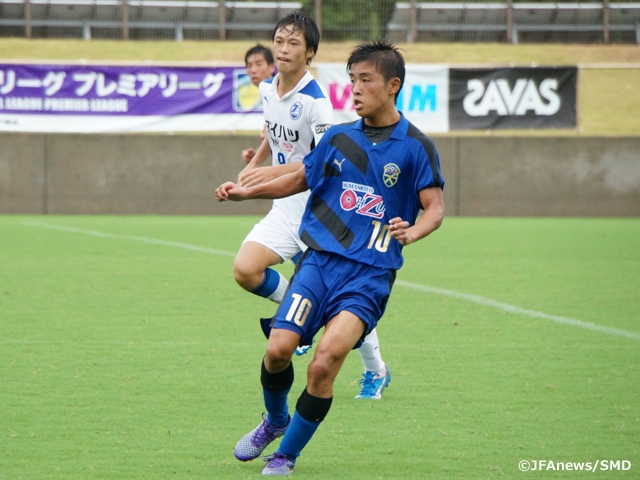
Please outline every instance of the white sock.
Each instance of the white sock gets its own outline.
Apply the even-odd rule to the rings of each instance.
[[[385,365],[381,357],[376,330],[374,329],[366,336],[362,345],[358,350],[364,367],[365,371],[369,371],[376,372],[383,375],[385,371]]]
[[[288,282],[284,276],[278,272],[279,276],[279,282],[278,286],[274,292],[270,295],[267,298],[278,304],[282,302],[286,290],[288,286]]]

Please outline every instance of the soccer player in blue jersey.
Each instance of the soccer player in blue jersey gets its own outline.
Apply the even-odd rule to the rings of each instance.
[[[298,169],[305,155],[313,149],[333,122],[333,108],[326,94],[307,69],[318,48],[320,34],[314,21],[303,13],[295,12],[284,17],[274,28],[272,46],[279,74],[260,82],[259,87],[267,129],[265,139],[246,167],[239,175],[240,184],[248,186],[267,181],[278,175]],[[289,281],[271,266],[298,258],[307,247],[298,234],[308,195],[308,191],[273,201],[273,208],[249,233],[242,244],[234,262],[234,277],[238,284],[247,291],[278,303],[282,301]],[[381,356],[377,334],[375,328],[367,336],[358,350],[365,370],[360,381],[360,390],[356,398],[379,400],[390,381],[390,372]],[[272,167],[257,168],[270,156]],[[296,354],[304,354],[310,344],[298,347]],[[249,61],[251,57],[247,56],[247,68],[251,72]]]
[[[291,358],[297,346],[325,328],[307,370],[307,385],[297,401],[294,414],[285,430],[254,429],[238,442],[236,449],[259,456],[269,443],[283,435],[282,441],[274,454],[267,457],[263,475],[287,475],[292,473],[297,458],[329,411],[332,401],[334,381],[347,355],[377,323],[385,309],[397,271],[403,264],[402,248],[427,236],[440,226],[444,215],[442,191],[444,185],[435,144],[407,120],[396,108],[395,102],[405,77],[404,60],[396,48],[383,40],[355,47],[347,62],[356,112],[362,119],[330,128],[313,151],[304,158],[304,167],[269,182],[246,188],[227,181],[215,191],[218,201],[284,197],[311,189],[300,230],[302,238],[309,247],[299,264],[271,328],[261,376],[268,415],[288,417],[288,394],[293,381]],[[424,214],[415,221],[421,208]]]

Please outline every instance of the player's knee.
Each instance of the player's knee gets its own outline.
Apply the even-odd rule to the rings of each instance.
[[[239,259],[234,262],[234,279],[243,288],[250,291],[257,287],[260,283],[265,272],[257,271],[248,264]]]
[[[293,352],[289,351],[290,350],[283,345],[274,342],[269,342],[267,346],[266,357],[265,362],[271,371],[280,371],[287,367],[290,363]]]
[[[324,355],[319,355],[317,351],[316,354],[308,366],[308,376],[310,383],[315,384],[328,382],[332,383],[337,375],[335,359],[333,357]]]

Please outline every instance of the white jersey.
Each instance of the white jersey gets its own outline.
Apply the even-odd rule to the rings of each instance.
[[[266,125],[266,130],[272,154],[272,165],[278,165],[300,162],[316,145],[326,130],[333,124],[333,109],[326,93],[309,72],[307,71],[295,88],[282,97],[278,97],[277,88],[279,74],[260,83],[259,88]],[[274,200],[274,208],[282,209],[286,217],[296,224],[300,223],[310,193],[307,191],[287,198]]]

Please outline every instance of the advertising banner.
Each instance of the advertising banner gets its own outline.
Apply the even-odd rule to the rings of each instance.
[[[398,109],[403,112],[407,119],[424,132],[440,133],[449,131],[449,117],[448,113],[449,97],[449,87],[448,70],[447,66],[431,65],[414,65],[408,64],[406,68],[406,75],[404,85],[397,100]],[[350,81],[344,63],[323,63],[317,65],[317,77],[318,81],[328,93],[334,109],[334,124],[352,121],[358,118],[354,110]]]
[[[577,67],[539,67],[537,68],[477,68],[469,69],[451,68],[449,72],[449,122],[451,130],[482,129],[575,128],[577,121]]]
[[[258,89],[251,83],[244,67],[186,67],[0,64],[0,131],[58,132],[191,131],[220,130],[260,130],[264,122]]]
[[[139,132],[260,130],[264,122],[258,88],[252,85],[244,67],[188,67],[0,64],[0,131],[97,133],[102,132]],[[406,67],[405,83],[397,100],[397,106],[411,122],[424,132],[435,133],[467,129],[576,128],[577,67],[497,68],[450,69],[442,65],[410,65]],[[317,64],[317,78],[328,94],[334,109],[334,123],[341,123],[356,120],[350,83],[344,64]]]

